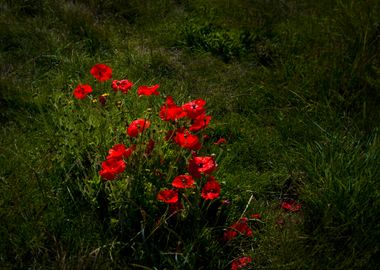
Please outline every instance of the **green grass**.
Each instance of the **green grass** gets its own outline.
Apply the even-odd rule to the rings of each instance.
[[[0,236],[0,268],[137,269],[186,269],[229,269],[231,260],[241,253],[255,257],[255,268],[284,269],[375,269],[379,262],[379,159],[380,45],[379,32],[380,4],[376,1],[251,1],[234,0],[226,1],[62,1],[45,0],[41,1],[1,1],[0,6],[0,57],[1,61],[0,94]],[[206,99],[208,110],[213,117],[212,135],[227,138],[217,175],[223,184],[222,197],[231,201],[226,212],[226,226],[232,225],[244,211],[263,214],[263,223],[254,229],[255,237],[251,242],[243,239],[221,248],[208,228],[200,227],[182,248],[182,256],[176,257],[164,250],[162,238],[156,237],[149,244],[136,241],[132,248],[113,229],[106,228],[99,212],[99,200],[94,202],[88,180],[96,176],[103,156],[112,143],[102,129],[104,125],[99,111],[78,107],[68,102],[77,83],[90,81],[89,68],[99,62],[109,64],[114,70],[114,78],[126,78],[139,84],[160,84],[163,95],[173,95],[179,103],[199,97]],[[302,203],[302,213],[287,213],[280,208],[281,199],[294,198]],[[124,116],[124,120],[135,118],[145,105],[141,103],[136,111]],[[72,109],[80,110],[73,115]]]

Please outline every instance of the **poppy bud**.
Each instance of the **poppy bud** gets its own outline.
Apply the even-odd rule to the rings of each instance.
[[[102,106],[105,106],[106,102],[106,97],[102,95],[101,96],[100,95],[98,99],[99,101]]]

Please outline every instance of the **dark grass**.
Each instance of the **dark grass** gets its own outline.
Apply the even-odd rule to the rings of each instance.
[[[139,247],[142,253],[126,253],[125,245],[106,232],[95,208],[83,194],[84,180],[97,173],[100,152],[90,144],[101,144],[100,136],[94,135],[90,128],[75,132],[76,127],[65,112],[65,98],[71,96],[74,85],[89,78],[88,70],[94,63],[103,62],[113,66],[117,77],[124,77],[142,84],[160,83],[163,93],[175,96],[182,101],[198,97],[205,98],[215,121],[213,133],[228,140],[217,176],[223,180],[223,197],[232,201],[229,211],[228,225],[240,217],[251,197],[249,211],[262,213],[264,221],[251,243],[235,244],[230,254],[239,250],[256,257],[256,268],[315,269],[375,269],[379,263],[379,137],[379,29],[380,7],[377,1],[356,2],[352,1],[249,1],[63,1],[2,1],[1,6],[0,31],[1,42],[0,119],[1,123],[0,168],[0,215],[1,225],[0,264],[4,269],[21,268],[133,268],[129,263],[142,264],[146,258],[157,269],[200,269],[204,254],[226,254],[212,243],[206,250],[210,232],[201,231],[186,249],[185,256],[175,261],[172,255],[149,257],[146,253],[159,254],[159,243]],[[279,206],[280,200],[293,197],[303,203],[303,213],[285,213]],[[225,258],[214,258],[203,269],[225,269],[229,267]],[[96,130],[98,120],[92,120]],[[84,121],[92,118],[89,112]]]

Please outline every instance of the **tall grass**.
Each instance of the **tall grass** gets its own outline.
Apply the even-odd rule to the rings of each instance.
[[[1,128],[0,159],[0,233],[0,265],[4,268],[133,268],[144,267],[143,261],[150,261],[149,269],[228,269],[233,256],[241,251],[255,257],[256,268],[321,269],[366,268],[374,270],[379,263],[379,229],[377,219],[379,215],[379,108],[379,32],[380,4],[376,1],[229,1],[45,1],[3,1],[0,5],[1,70],[0,115]],[[247,208],[248,213],[261,212],[264,221],[255,229],[255,238],[250,241],[243,240],[221,248],[207,229],[199,230],[183,249],[183,257],[176,257],[160,248],[163,240],[131,247],[106,228],[97,207],[85,195],[86,181],[97,174],[102,156],[106,151],[99,113],[89,110],[79,110],[76,115],[71,114],[72,104],[68,103],[76,83],[86,81],[89,68],[100,61],[114,67],[116,78],[127,78],[141,84],[160,83],[164,95],[175,95],[182,101],[198,97],[205,98],[214,118],[213,135],[227,138],[228,143],[223,149],[218,177],[223,180],[223,197],[231,201],[226,214],[226,224],[233,224]],[[302,213],[287,213],[279,207],[282,199],[293,198],[302,203]]]

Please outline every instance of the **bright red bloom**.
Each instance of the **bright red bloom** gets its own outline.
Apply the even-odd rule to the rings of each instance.
[[[207,116],[206,114],[203,114],[199,115],[194,119],[192,124],[189,129],[194,132],[198,131],[207,127],[211,119],[211,116]]]
[[[213,144],[218,145],[223,144],[227,144],[227,142],[225,138],[221,138],[219,139]]]
[[[116,159],[110,158],[112,159],[107,159],[106,161],[102,162],[102,169],[99,173],[102,178],[106,180],[111,180],[115,179],[116,175],[116,174],[124,172],[126,164],[125,163],[123,160],[124,159]]]
[[[136,147],[135,145],[131,146],[130,148],[126,148],[124,144],[115,144],[109,151],[109,155],[105,158],[110,159],[117,159],[128,158],[132,153]]]
[[[77,99],[84,99],[88,94],[92,92],[92,87],[90,85],[84,84],[80,84],[74,89],[73,94]]]
[[[151,86],[139,86],[137,92],[139,96],[143,95],[147,96],[154,95],[158,96],[159,94],[160,93],[156,90],[161,86],[158,84]]]
[[[159,115],[162,120],[167,121],[174,121],[178,119],[182,118],[186,116],[186,114],[181,107],[176,105],[172,97],[170,96],[168,96],[166,100],[166,103],[161,106]]]
[[[96,64],[91,68],[90,73],[98,80],[102,82],[105,81],[109,80],[112,76],[112,69],[108,66],[104,64]]]
[[[245,217],[242,218],[231,226],[230,225],[229,229],[225,231],[224,236],[224,240],[227,241],[231,240],[234,238],[239,234],[249,237],[253,235],[253,233],[251,229],[248,225],[248,219]]]
[[[204,105],[206,104],[206,101],[202,99],[198,99],[191,101],[183,105],[182,104],[182,109],[186,112],[188,117],[192,119],[194,119],[198,116],[204,113],[205,111]]]
[[[215,171],[217,166],[215,161],[213,157],[212,156],[208,156],[202,157],[194,156],[189,162],[188,169],[190,174],[196,178],[200,178],[202,173],[203,174],[210,174],[214,171]]]
[[[124,93],[127,94],[128,92],[134,84],[131,82],[127,80],[113,80],[111,86],[116,93],[119,90]]]
[[[178,197],[178,192],[177,190],[165,189],[160,191],[157,196],[157,200],[159,200],[166,203],[171,204],[171,203],[175,203],[177,202],[179,198]]]
[[[189,175],[180,175],[176,177],[175,177],[172,183],[172,186],[176,188],[194,188],[195,186],[194,187],[195,182],[193,178]]]
[[[293,212],[297,212],[301,210],[301,204],[298,204],[295,200],[291,199],[288,200],[284,201],[283,201],[281,205],[281,209],[282,208],[288,211]]]
[[[201,145],[197,136],[192,134],[187,130],[183,130],[185,131],[177,131],[175,136],[174,141],[183,148],[189,149],[192,150],[199,150],[201,147]]]
[[[103,170],[107,170],[111,172],[115,173],[115,174],[124,172],[125,168],[125,162],[121,159],[107,159],[106,161],[102,162],[102,168]]]
[[[243,268],[249,264],[253,261],[252,257],[244,256],[246,257],[241,257],[237,259],[234,260],[231,265],[231,270],[238,270]]]
[[[216,181],[214,177],[209,177],[207,182],[206,183],[203,187],[201,196],[206,200],[212,200],[218,198],[220,195],[221,187],[220,189],[220,184]]]
[[[127,129],[127,134],[131,137],[137,137],[139,133],[141,133],[146,129],[150,127],[150,123],[148,120],[142,119],[138,119],[131,122],[131,123]]]

